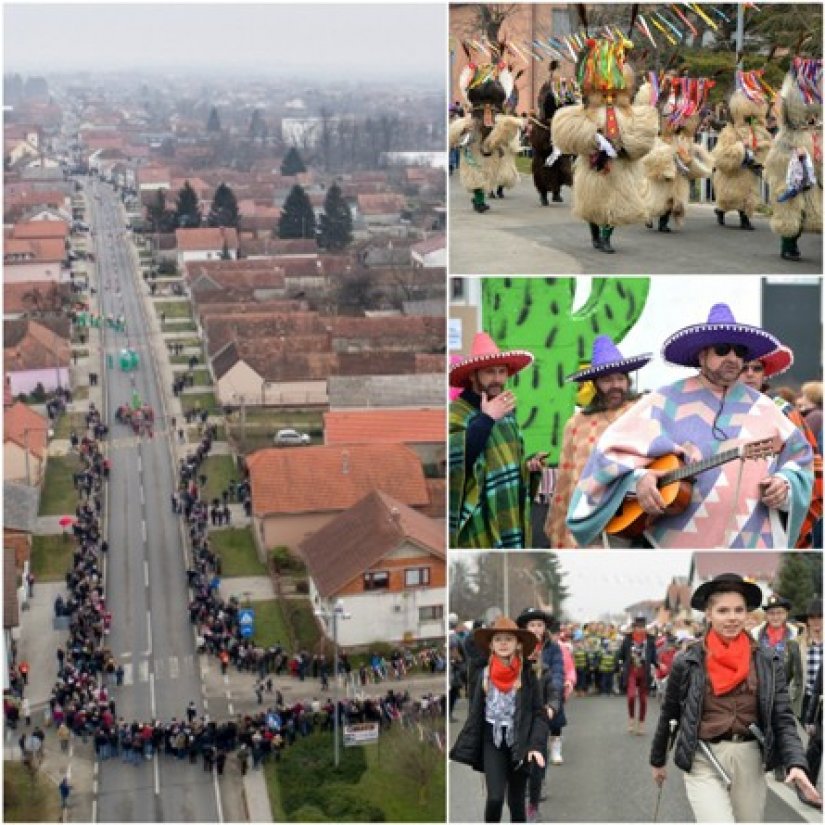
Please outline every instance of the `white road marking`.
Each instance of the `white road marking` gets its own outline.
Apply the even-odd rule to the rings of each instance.
[[[147,537],[146,524],[145,520],[142,520],[141,523],[142,539],[144,544],[146,543]]]
[[[123,671],[124,669],[123,682],[124,686],[129,686],[133,684],[133,671],[132,673],[133,665],[130,663],[123,663]]]
[[[220,790],[218,782],[217,772],[213,772],[213,779],[216,798],[218,821],[220,823],[224,822]]]
[[[152,648],[152,636],[151,615],[147,612],[147,628],[148,648],[150,652]]]
[[[138,668],[138,682],[144,683],[150,680],[149,666],[149,662],[150,661],[146,660],[139,663]]]
[[[153,718],[156,716],[156,702],[155,691],[154,674],[150,674],[149,678],[150,692],[150,702],[151,714]],[[148,661],[147,664],[148,667]]]
[[[144,559],[144,577],[145,587],[148,588],[149,586],[149,570],[148,561]]]
[[[96,824],[97,820],[97,801],[95,798],[92,802],[92,809],[91,822]]]
[[[228,704],[228,712],[230,716],[234,716],[234,709],[233,705],[230,701]]]
[[[154,761],[154,784],[155,794],[160,795],[159,770],[159,764],[158,759],[156,754]]]
[[[178,658],[174,656],[169,658],[169,679],[178,679],[180,671]]]
[[[140,495],[141,505],[145,505],[144,489],[142,484],[140,487]]]
[[[140,455],[138,455],[138,462],[137,460],[139,474],[142,474],[142,460]]]
[[[131,651],[121,652],[120,657],[122,659],[131,658],[132,654]]]
[[[95,780],[97,779],[99,770],[99,763],[95,761],[94,768],[94,774]]]

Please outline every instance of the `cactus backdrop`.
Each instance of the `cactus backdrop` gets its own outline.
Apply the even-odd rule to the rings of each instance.
[[[607,334],[618,344],[639,319],[647,299],[650,283],[650,278],[593,278],[591,292],[583,306],[573,312],[576,278],[482,278],[482,325],[501,349],[524,349],[534,354],[535,363],[512,380],[518,399],[518,419],[523,431],[528,454],[538,451],[549,452],[548,463],[558,462],[565,423],[574,412],[577,384],[564,382],[564,378],[590,360],[593,341],[597,335]]]

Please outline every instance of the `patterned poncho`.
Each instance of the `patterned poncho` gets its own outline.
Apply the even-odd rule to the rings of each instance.
[[[468,426],[482,412],[462,396],[451,403],[449,418],[450,509],[449,516],[449,546],[453,548],[529,548],[532,541],[530,522],[530,480],[525,461],[525,451],[521,433],[513,414],[505,416],[494,424],[484,448],[470,469],[466,468],[466,439]]]
[[[583,472],[568,511],[567,524],[579,543],[585,545],[599,534],[637,482],[652,459],[670,453],[679,453],[686,462],[698,461],[735,446],[778,435],[784,445],[779,455],[768,459],[745,461],[736,460],[696,475],[691,501],[683,514],[657,518],[644,534],[654,546],[665,548],[793,548],[811,499],[813,452],[801,432],[777,408],[771,399],[739,383],[729,388],[715,426],[727,436],[722,442],[713,436],[713,423],[721,403],[721,397],[710,390],[695,376],[650,393],[605,431]],[[778,475],[790,482],[787,513],[771,510],[761,503],[758,482],[769,475]]]

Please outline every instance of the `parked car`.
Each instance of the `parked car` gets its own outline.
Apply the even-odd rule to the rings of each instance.
[[[310,442],[310,437],[308,434],[299,432],[293,429],[282,429],[277,431],[274,437],[274,441],[277,446],[293,446],[308,445]]]

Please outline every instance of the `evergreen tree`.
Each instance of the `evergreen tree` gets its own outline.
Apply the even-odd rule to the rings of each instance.
[[[305,191],[301,186],[296,184],[290,192],[285,202],[283,211],[280,218],[278,234],[281,239],[315,238],[315,215],[310,201]]]
[[[224,240],[221,256],[221,260],[230,260],[231,256],[228,245],[228,241]]]
[[[822,592],[822,565],[821,554],[815,553],[787,553],[782,555],[782,561],[776,578],[773,584],[773,590],[791,601],[793,605],[792,614],[805,611],[812,597]]]
[[[177,194],[175,215],[176,219],[176,225],[180,228],[198,228],[201,224],[201,214],[199,201],[196,193],[187,179],[182,189]]]
[[[154,200],[147,205],[147,217],[153,232],[163,232],[168,230],[174,222],[173,215],[166,207],[166,195],[165,190],[159,189],[156,193]]]
[[[240,216],[238,209],[237,200],[231,188],[222,182],[216,189],[207,219],[207,225],[211,227],[238,227]]]
[[[281,165],[281,174],[285,176],[291,176],[304,173],[306,172],[306,167],[297,149],[293,146],[288,151]]]
[[[219,116],[216,107],[213,106],[209,115],[206,128],[208,133],[219,133],[221,130],[221,125]]]
[[[352,242],[352,217],[348,207],[337,184],[333,184],[328,191],[325,199],[324,212],[320,217],[319,240],[319,245],[329,250],[338,251],[342,250]]]
[[[266,124],[261,115],[260,110],[256,108],[253,112],[250,122],[248,132],[248,137],[251,139],[265,139],[268,130]]]

